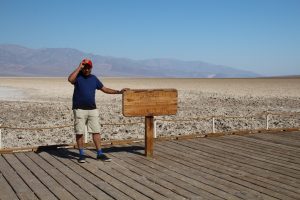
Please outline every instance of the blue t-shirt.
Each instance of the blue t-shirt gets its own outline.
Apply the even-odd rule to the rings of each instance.
[[[91,74],[89,76],[85,76],[80,73],[79,73],[74,84],[73,103],[72,109],[83,109],[85,110],[96,109],[95,97],[95,93],[96,89],[100,90],[103,86],[103,85],[99,79],[95,76]]]

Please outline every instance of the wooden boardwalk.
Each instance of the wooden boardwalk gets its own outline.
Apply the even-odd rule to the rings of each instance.
[[[210,138],[205,138],[156,142],[154,149],[155,158],[151,159],[143,157],[143,144],[136,144],[125,146],[117,146],[105,148],[107,155],[113,158],[112,162],[106,163],[95,160],[95,151],[87,150],[87,162],[81,165],[77,161],[77,150],[71,149],[60,149],[48,151],[7,154],[0,155],[0,199],[122,199],[210,199],[281,199],[285,200],[294,199],[300,199],[300,132],[289,132],[291,133],[258,134],[239,136],[235,135]]]

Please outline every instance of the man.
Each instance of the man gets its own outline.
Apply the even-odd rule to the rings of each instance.
[[[101,147],[100,129],[99,118],[99,112],[96,107],[95,98],[95,91],[100,90],[105,93],[110,94],[121,94],[127,89],[122,89],[121,91],[112,89],[105,87],[97,77],[91,74],[91,72],[93,65],[91,59],[83,59],[77,68],[69,75],[68,80],[70,83],[74,85],[73,101],[71,102],[73,103],[72,107],[74,115],[74,126],[76,137],[76,141],[78,146],[79,152],[79,162],[84,164],[85,160],[84,148],[84,142],[83,135],[85,131],[85,126],[87,125],[89,133],[92,133],[94,143],[97,150],[97,155],[96,159],[104,161],[110,161],[110,159],[102,152]]]

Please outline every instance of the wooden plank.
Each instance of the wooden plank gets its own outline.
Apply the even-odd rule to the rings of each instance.
[[[245,151],[239,150],[231,146],[225,145],[220,142],[218,142],[216,141],[203,139],[205,143],[202,144],[208,146],[215,148],[225,151],[232,154],[233,155],[238,155],[242,156],[242,159],[247,160],[251,160],[251,162],[262,163],[260,162],[264,163],[262,165],[266,166],[274,170],[275,169],[279,171],[283,174],[288,175],[292,177],[294,177],[298,179],[300,176],[298,169],[294,169],[299,167],[291,166],[287,166],[286,164],[282,163],[281,162],[263,158],[255,155],[254,153],[250,154],[246,153]]]
[[[201,149],[194,145],[190,142],[186,141],[180,141],[180,147],[176,144],[177,145],[172,145],[169,143],[162,144],[166,147],[171,148],[184,154],[190,154],[194,156],[192,159],[201,160],[199,164],[206,164],[208,169],[212,169],[217,168],[217,170],[234,177],[236,177],[259,186],[269,188],[276,191],[278,190],[282,193],[288,192],[297,193],[295,196],[299,196],[300,194],[299,188],[299,184],[292,182],[296,187],[290,185],[285,182],[283,183],[278,181],[286,180],[284,176],[280,177],[280,179],[274,179],[278,175],[275,173],[270,173],[270,176],[268,176],[268,172],[265,170],[261,170],[261,169],[249,166],[247,164],[243,164],[238,161],[232,160],[224,155],[222,151],[216,155],[212,155],[212,151],[207,151],[201,148]],[[178,143],[177,141],[173,143]]]
[[[56,167],[52,166],[49,162],[45,160],[38,154],[31,152],[29,152],[25,155],[27,155],[38,165],[51,176],[61,185],[68,191],[72,194],[78,199],[95,199],[85,191],[71,180],[57,169]]]
[[[0,175],[0,198],[1,200],[5,200],[18,199],[17,195],[15,193],[8,182],[6,180],[2,174],[1,172]]]
[[[135,116],[148,116],[171,115],[175,115],[177,112],[177,98],[178,94],[176,89],[153,89],[149,90],[128,90],[123,93],[122,98],[123,115],[128,117]]]
[[[286,144],[290,145],[288,146],[300,147],[300,146],[299,142],[295,141],[295,139],[294,138],[290,138],[285,136],[287,134],[282,134],[278,133],[280,134],[272,134],[272,138],[274,141],[278,141],[283,142]],[[258,134],[258,136],[261,136],[270,137],[270,134],[266,133],[262,133],[264,134]]]
[[[98,168],[100,169],[106,173],[109,174],[113,175],[116,178],[122,182],[127,184],[135,190],[139,192],[152,199],[167,199],[166,197],[149,188],[146,186],[142,185],[138,182],[134,180],[131,176],[126,176],[113,169],[110,165],[115,165],[114,162],[110,162],[112,163],[107,163],[106,165],[102,165],[102,166]],[[89,151],[87,151],[87,154],[92,156],[96,156],[93,152]]]
[[[299,194],[292,192],[288,192],[282,188],[281,192],[283,193],[278,192],[278,187],[270,185],[266,185],[266,183],[254,179],[254,177],[240,170],[236,170],[217,163],[207,160],[204,156],[200,156],[196,153],[182,149],[183,147],[173,144],[174,145],[168,144],[160,144],[157,149],[157,154],[160,155],[166,159],[182,164],[182,169],[184,169],[193,172],[194,175],[197,175],[201,172],[209,174],[213,177],[215,176],[224,180],[228,181],[230,183],[222,183],[238,190],[242,194],[241,198],[252,199],[258,199],[260,198],[265,199],[270,198],[289,199],[293,199],[299,196]],[[191,168],[184,167],[186,166]]]
[[[158,150],[158,154],[163,158],[165,163],[170,166],[174,169],[183,171],[181,173],[189,177],[199,181],[203,181],[204,184],[210,185],[229,194],[233,195],[239,198],[246,199],[257,199],[261,198],[266,199],[275,199],[275,198],[261,193],[244,186],[242,181],[236,178],[232,177],[211,169],[207,169],[207,168],[200,165],[200,163],[190,159],[186,159],[187,155],[184,157],[179,153],[175,153],[178,152],[168,148],[160,147],[163,148]],[[179,155],[180,159],[172,154]],[[256,186],[253,183],[252,186]]]
[[[244,166],[239,166],[239,162],[233,162],[227,163],[228,159],[226,160],[222,159],[222,153],[220,153],[219,157],[215,156],[211,156],[210,153],[206,153],[202,151],[191,148],[194,146],[189,144],[180,146],[180,150],[178,150],[177,145],[165,144],[164,143],[164,147],[170,148],[177,152],[179,151],[186,155],[186,159],[190,159],[192,164],[194,163],[203,167],[206,169],[217,171],[222,174],[226,175],[225,178],[226,179],[231,180],[231,177],[234,177],[243,181],[241,182],[238,180],[232,180],[232,181],[249,188],[254,189],[260,192],[265,193],[271,196],[281,196],[281,194],[289,196],[293,198],[299,196],[299,189],[279,182],[271,180],[262,176],[259,170],[246,170]],[[181,157],[180,153],[179,153],[178,157]]]
[[[242,140],[232,140],[230,136],[225,139],[225,140],[222,138],[216,138],[216,141],[219,141],[223,143],[223,144],[232,145],[238,149],[241,149],[249,151],[250,153],[253,152],[258,156],[259,156],[271,159],[279,160],[289,163],[293,165],[298,165],[299,167],[300,162],[300,158],[296,158],[297,154],[292,155],[288,155],[284,153],[286,152],[282,150],[279,151],[270,147],[268,148],[265,147],[267,146],[254,145]]]
[[[214,151],[217,149],[228,156],[228,159],[237,159],[237,160],[246,164],[260,168],[262,168],[268,171],[275,172],[279,174],[283,174],[286,179],[299,181],[299,180],[295,175],[294,173],[298,171],[296,170],[295,170],[287,168],[283,165],[277,165],[278,162],[272,162],[265,159],[260,159],[259,157],[255,157],[255,155],[250,156],[245,153],[236,151],[222,147],[220,144],[216,144],[211,141],[206,141],[206,140],[201,142],[202,145],[205,146],[211,147]],[[199,140],[194,142],[199,143]]]
[[[86,164],[78,164],[76,158],[72,155],[67,154],[57,155],[47,154],[66,166],[97,187],[99,187],[92,182],[96,179],[88,178],[80,172],[87,170],[88,174],[102,180],[97,171],[104,169],[103,173],[107,176],[115,176],[116,181],[131,185],[127,180],[130,180],[147,188],[158,195],[169,198],[174,192],[168,193],[173,188],[181,188],[180,192],[177,197],[192,198],[197,194],[196,190],[203,192],[203,199],[213,199],[218,197],[212,194],[212,190],[208,191],[201,190],[198,181],[212,186],[219,190],[241,198],[247,199],[263,197],[266,199],[270,196],[280,199],[297,199],[300,194],[300,179],[292,176],[292,170],[296,170],[295,175],[299,174],[299,170],[293,168],[299,165],[297,161],[292,169],[284,167],[292,161],[287,159],[294,159],[298,161],[299,153],[298,148],[294,146],[288,146],[288,142],[284,145],[276,143],[263,141],[257,139],[249,138],[249,141],[236,140],[239,144],[235,145],[235,139],[226,140],[227,136],[222,138],[179,141],[175,141],[157,144],[157,155],[151,160],[142,157],[137,154],[126,152],[113,153],[114,158],[118,158],[117,162],[114,160],[110,163],[97,162],[94,158],[88,158]],[[18,155],[26,156],[22,153],[15,156],[33,173],[31,169]],[[140,187],[138,191],[135,185],[132,190],[139,193],[142,188]],[[254,141],[261,141],[256,149]],[[140,176],[140,173],[149,174],[144,176],[146,180]],[[280,152],[280,147],[284,148],[286,152]],[[263,196],[256,196],[257,192],[261,192]],[[278,135],[278,139],[285,136],[282,134]],[[90,155],[95,157],[95,153],[91,151]],[[12,165],[13,165],[10,159],[5,158]],[[281,165],[268,162],[275,161]],[[220,196],[220,198],[228,198],[228,196]],[[148,197],[154,198],[154,195],[150,196],[147,192]],[[124,176],[119,180],[117,177]],[[0,176],[2,172],[0,167]],[[290,139],[285,141],[293,141]],[[189,187],[194,189],[187,189]]]
[[[150,198],[146,196],[141,192],[137,191],[134,189],[129,185],[121,180],[119,180],[117,176],[116,178],[115,175],[111,173],[107,173],[101,169],[103,168],[101,167],[106,166],[100,161],[96,161],[90,157],[86,157],[87,163],[82,164],[82,167],[102,180],[108,183],[121,191],[130,197],[134,199],[141,200],[149,200]],[[91,156],[95,156],[95,154],[91,153],[88,151],[86,151],[87,153],[93,155]],[[71,152],[75,152],[75,150],[70,149]]]
[[[74,153],[66,149],[58,149],[60,150],[51,151],[51,155],[52,155],[61,162],[65,165],[72,169],[74,171],[75,171],[82,176],[91,183],[95,185],[95,186],[109,195],[114,198],[119,199],[126,200],[133,199],[123,193],[119,190],[108,183],[99,178],[92,173],[85,169],[86,164],[78,164],[77,158],[69,156],[69,158],[68,159],[61,157],[63,156],[68,157],[67,155]]]
[[[176,188],[176,192],[180,192],[180,194],[185,195],[186,195],[192,199],[223,199],[223,198],[210,193],[191,184],[187,181],[181,179],[181,180],[166,173],[166,170],[157,169],[156,165],[152,163],[143,163],[141,162],[141,158],[137,158],[136,156],[129,153],[123,152],[119,152],[115,154],[114,154],[117,158],[122,159],[126,162],[129,163],[134,164],[135,167],[140,169],[148,173],[156,180],[163,180],[169,183],[168,186],[172,188],[174,187],[179,189],[178,191]]]
[[[167,174],[174,177],[178,178],[179,180],[188,182],[192,185],[197,187],[217,196],[227,199],[240,199],[239,197],[232,193],[237,193],[239,192],[231,188],[225,186],[223,187],[218,184],[218,183],[210,181],[204,177],[202,176],[200,177],[195,175],[193,176],[186,171],[171,165],[166,161],[161,162],[157,160],[152,160],[150,161],[158,165],[160,170],[167,170],[166,173]],[[140,161],[143,162],[145,161]]]
[[[300,136],[300,132],[298,131],[295,131],[291,132],[284,132],[276,133],[276,135],[282,136],[287,138],[298,139]]]
[[[277,171],[273,169],[266,167],[263,162],[251,160],[252,159],[245,158],[236,154],[229,153],[220,149],[218,149],[203,145],[202,141],[199,143],[195,141],[197,140],[192,140],[188,141],[184,141],[180,142],[181,144],[186,146],[186,147],[190,148],[190,151],[196,152],[207,157],[207,159],[212,159],[210,160],[217,162],[221,161],[220,162],[227,165],[231,167],[236,167],[244,169],[242,170],[246,170],[250,173],[255,174],[256,172],[260,172],[262,176],[275,181],[283,181],[283,184],[293,185],[295,183],[299,180],[281,173],[283,171]]]
[[[269,145],[263,144],[265,145],[262,145],[258,143],[254,143],[245,139],[239,138],[234,137],[236,136],[229,136],[225,138],[227,139],[222,139],[220,138],[222,142],[230,145],[234,145],[238,147],[246,148],[250,150],[254,151],[258,153],[261,153],[270,157],[278,158],[286,161],[289,162],[300,164],[300,153],[290,153],[290,151],[281,149],[275,148]]]
[[[173,177],[179,179],[179,181],[184,181],[194,186],[207,192],[208,193],[213,194],[219,197],[223,198],[240,199],[236,196],[228,193],[223,190],[220,190],[216,188],[216,187],[206,183],[203,179],[206,179],[203,177],[199,178],[194,176],[192,177],[189,176],[188,172],[184,171],[166,163],[166,161],[161,159],[162,158],[156,159],[148,159],[144,157],[133,157],[131,158],[135,160],[138,162],[142,163],[146,165],[152,165],[152,167],[156,166],[155,167],[156,170],[160,171],[160,170],[164,172],[165,174]],[[230,188],[227,189],[230,190]]]
[[[19,154],[15,154],[18,159],[29,169],[48,189],[59,199],[70,199],[68,200],[76,199],[72,194],[68,192],[65,188],[52,178],[47,172],[42,169],[28,157],[23,153],[17,153]]]
[[[255,135],[252,135],[248,137],[259,139],[266,141],[272,142],[273,143],[285,145],[291,147],[296,147],[296,148],[300,147],[298,141],[296,141],[293,143],[290,142],[292,141],[281,140],[283,139],[274,137],[270,138],[271,137],[267,134],[259,134]]]
[[[131,167],[124,162],[123,162],[119,159],[115,157],[114,161],[113,159],[114,165],[111,166],[111,167],[120,173],[128,177],[130,177],[141,184],[162,195],[166,197],[171,199],[175,199],[180,200],[184,197],[177,194],[157,183],[157,181],[151,181],[154,179],[150,178],[147,177],[149,177],[147,173],[143,172],[142,175],[136,172],[138,169],[134,167]],[[112,155],[111,153],[110,156]]]
[[[12,154],[5,154],[7,155],[3,155],[3,156],[6,160],[14,169],[24,181],[31,189],[37,196],[40,199],[49,199],[49,200],[53,199],[57,199],[49,189],[44,186],[21,162]]]
[[[284,167],[286,171],[288,171],[294,174],[295,177],[300,178],[300,166],[296,164],[282,160],[277,157],[278,158],[273,158],[264,154],[262,154],[259,152],[258,152],[244,148],[237,147],[236,145],[228,145],[216,138],[215,139],[211,139],[209,142],[210,145],[218,146],[219,148],[223,148],[227,151],[232,153],[236,153],[242,155],[242,156],[251,158],[282,167]]]
[[[289,139],[293,141],[298,140],[300,136],[299,137],[300,133],[300,132],[295,132],[297,133],[293,132],[284,132],[286,133],[278,134],[277,133],[278,136],[283,137]]]
[[[270,141],[259,138],[257,138],[251,137],[254,135],[248,135],[243,138],[244,139],[248,139],[246,140],[251,141],[255,143],[259,143],[259,144],[271,146],[275,148],[282,149],[282,150],[297,154],[299,154],[300,152],[300,148],[290,146],[282,144],[274,143],[270,137],[268,138],[269,140]]]
[[[285,148],[287,146],[283,146],[279,144],[275,144],[270,142],[263,141],[245,136],[239,136],[233,135],[229,137],[228,136],[227,140],[238,142],[243,142],[247,147],[251,147],[256,148],[262,151],[273,152],[279,155],[283,155],[288,157],[291,158],[300,158],[300,151],[296,151],[295,149]]]
[[[254,174],[259,173],[259,175],[268,179],[274,180],[290,186],[297,187],[300,182],[299,179],[293,177],[286,173],[284,170],[275,168],[271,165],[257,160],[249,159],[251,158],[246,158],[237,154],[227,152],[222,149],[214,148],[215,147],[206,146],[204,142],[199,140],[190,140],[188,141],[182,141],[181,145],[185,143],[187,147],[192,148],[191,151],[197,151],[197,153],[202,154],[216,161],[214,162],[222,161],[222,163],[227,164],[231,167],[240,167],[244,170],[246,170],[250,173]]]
[[[89,194],[96,199],[114,199],[108,195],[98,188],[88,181],[80,174],[75,171],[74,171],[69,167],[65,165],[56,159],[51,155],[50,156],[49,152],[42,152],[41,151],[40,156],[46,160],[52,165],[76,184],[82,189],[86,191]],[[63,154],[63,159],[68,159],[68,155],[64,156]]]
[[[136,162],[131,162],[127,160],[129,159],[124,159],[125,156],[122,156],[118,157],[117,154],[121,154],[119,152],[117,153],[111,153],[110,156],[114,158],[114,162],[118,165],[126,167],[126,169],[131,171],[131,172],[136,174],[140,177],[144,177],[151,183],[147,183],[147,185],[155,190],[155,189],[160,190],[158,191],[171,199],[182,199],[186,198],[191,199],[198,197],[196,195],[173,184],[157,176],[157,173],[152,173],[148,171],[147,171],[139,164],[134,163]]]
[[[5,178],[9,184],[14,190],[15,191],[18,198],[23,199],[29,200],[34,199],[38,199],[36,195],[34,193],[26,184],[20,177],[11,167],[4,158],[4,157],[0,155],[0,170],[2,174]]]

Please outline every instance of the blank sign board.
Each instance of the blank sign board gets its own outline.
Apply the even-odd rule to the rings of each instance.
[[[123,115],[127,117],[142,116],[150,116],[171,115],[175,115],[177,112],[177,105],[178,93],[176,89],[155,89],[145,90],[139,89],[141,90],[128,90],[123,93],[123,99],[122,103],[123,109]]]

